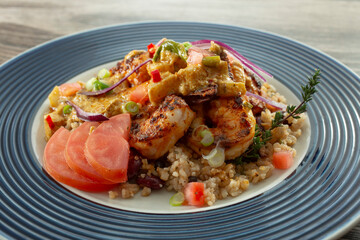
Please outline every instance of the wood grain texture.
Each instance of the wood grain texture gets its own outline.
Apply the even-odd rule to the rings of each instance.
[[[54,33],[39,29],[18,24],[8,23],[4,23],[0,22],[0,63],[1,63],[30,48],[56,37],[60,35]]]
[[[358,74],[360,74],[360,1],[354,0],[274,0],[270,1],[250,0],[224,0],[220,1],[212,0],[184,0],[180,1],[168,0],[154,0],[150,2],[139,0],[105,0],[101,1],[89,0],[34,0],[30,1],[22,0],[0,0],[0,63],[1,63],[34,46],[56,37],[88,29],[107,25],[141,21],[177,20],[210,22],[235,25],[259,29],[283,35],[309,45],[324,52],[345,64]],[[340,239],[344,240],[351,240],[360,239],[360,224]]]
[[[307,44],[324,52],[344,63],[360,75],[360,1],[352,0],[311,0],[299,1],[277,0],[270,1],[248,0],[243,1],[227,0],[218,1],[204,0],[184,0],[180,1],[166,0],[152,0],[150,5],[143,1],[137,0],[126,1],[122,0],[88,1],[80,0],[76,1],[70,0],[35,0],[31,1],[5,0],[0,0],[0,21],[1,25],[0,44],[0,61],[3,61],[23,51],[25,46],[33,46],[38,44],[41,39],[45,41],[60,35],[68,34],[91,28],[107,25],[138,21],[161,20],[178,20],[214,22],[255,28],[283,35]],[[22,31],[33,32],[31,39],[24,38],[20,39],[16,37]],[[2,35],[4,28],[11,30]],[[18,30],[14,24],[23,27]],[[27,26],[32,29],[24,30]]]

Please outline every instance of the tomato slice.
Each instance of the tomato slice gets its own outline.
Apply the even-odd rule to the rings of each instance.
[[[54,134],[50,139],[47,144],[44,151],[44,167],[48,174],[56,180],[62,183],[78,189],[80,190],[92,192],[97,192],[109,190],[116,185],[108,185],[102,184],[98,182],[85,177],[79,174],[74,171],[67,165],[65,157],[65,148],[67,141],[70,136],[70,132],[62,126]]]
[[[61,96],[70,96],[75,95],[80,89],[81,91],[81,85],[78,83],[65,83],[59,86],[59,91]]]
[[[99,182],[103,184],[112,184],[114,183],[105,179],[88,163],[84,153],[85,143],[90,133],[91,128],[96,128],[101,123],[95,122],[84,122],[81,126],[72,131],[70,135],[65,148],[65,152],[66,162],[70,168],[79,174],[91,179]]]
[[[272,162],[275,168],[280,169],[284,169],[282,170],[288,169],[292,166],[294,162],[293,155],[291,152],[287,151],[282,151],[280,152],[274,152],[273,154],[273,158]]]
[[[194,206],[198,206],[199,207],[204,205],[205,203],[204,189],[205,189],[204,183],[200,182],[191,182],[187,184],[184,191],[185,199],[188,205]]]
[[[187,63],[190,65],[197,65],[201,63],[203,58],[209,56],[214,55],[214,54],[207,50],[199,48],[199,47],[192,46],[188,51],[188,56]]]
[[[126,140],[130,139],[129,138],[130,129],[131,125],[131,117],[129,113],[123,113],[125,114],[121,114],[111,117],[109,121],[108,122],[112,124],[107,124],[102,126],[103,130],[103,132],[106,127],[108,131],[117,131],[119,135],[123,137]]]
[[[112,135],[110,134],[114,134],[115,131],[118,137],[119,136],[120,136],[127,140],[129,139],[129,135],[131,124],[131,118],[129,113],[123,113],[125,114],[120,114],[112,117],[107,121],[103,123],[107,123],[105,124],[101,124],[100,127],[102,133]]]
[[[116,125],[119,122],[110,120],[106,121],[99,125],[89,136],[85,144],[85,150],[84,152],[88,162],[96,171],[106,179],[116,183],[127,182],[127,172],[129,157],[130,149],[128,141],[123,138],[121,131],[115,130],[118,129]],[[112,131],[110,130],[115,129]]]
[[[142,83],[144,84],[139,85],[133,89],[132,90],[129,95],[129,100],[132,101],[143,104],[147,101],[149,100],[148,91],[148,82]]]

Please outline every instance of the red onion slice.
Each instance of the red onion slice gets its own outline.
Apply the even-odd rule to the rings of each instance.
[[[203,47],[208,46],[210,47],[211,41],[212,41],[225,49],[235,57],[247,68],[253,72],[253,73],[264,81],[266,82],[266,80],[261,74],[257,73],[258,72],[253,69],[255,68],[261,72],[269,76],[270,77],[272,77],[273,76],[258,66],[253,63],[235,50],[231,47],[226,44],[219,41],[213,40],[209,40],[206,39],[202,40],[191,42],[192,45],[199,47]]]
[[[252,92],[247,91],[245,95],[247,96],[256,98],[263,102],[264,102],[280,110],[286,110],[287,106],[287,105],[281,103],[268,99],[256,94],[250,93]]]
[[[66,101],[66,103],[70,105],[76,110],[77,116],[80,119],[84,121],[96,121],[96,122],[109,120],[110,119],[101,114],[96,113],[92,113],[86,112],[83,110],[78,106],[72,102],[70,101]]]
[[[162,38],[162,39],[158,41],[155,45],[155,46],[159,47],[166,39],[167,38]]]
[[[129,76],[135,72],[144,65],[151,61],[152,61],[152,59],[148,59],[135,68],[130,72],[123,78],[119,81],[113,85],[109,87],[102,90],[96,91],[87,91],[79,92],[79,94],[81,94],[89,96],[96,96],[104,94],[112,90],[126,80]]]

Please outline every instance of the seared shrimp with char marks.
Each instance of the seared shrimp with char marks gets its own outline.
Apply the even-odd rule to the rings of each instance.
[[[167,153],[172,146],[185,134],[195,116],[195,114],[181,97],[171,95],[166,97],[164,101],[160,106],[149,118],[142,122],[138,123],[134,122],[131,130],[130,139],[130,146],[136,149],[144,156],[150,159],[156,159]]]
[[[243,106],[241,97],[231,97],[227,98],[221,98],[210,101],[209,106],[199,105],[194,108],[196,112],[197,116],[194,120],[187,134],[187,145],[199,154],[208,155],[213,148],[218,144],[225,149],[225,159],[228,160],[236,158],[246,151],[246,150],[252,143],[255,132],[256,121],[250,108]],[[214,143],[206,147],[202,145],[194,131],[196,131],[204,125],[207,126],[209,131],[211,132],[214,137]]]

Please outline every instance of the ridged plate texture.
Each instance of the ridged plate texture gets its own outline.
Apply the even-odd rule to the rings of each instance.
[[[1,234],[7,239],[112,239],[116,238],[155,239],[309,239],[329,238],[339,236],[360,220],[360,126],[359,122],[360,78],[353,72],[332,58],[308,46],[277,35],[240,27],[203,23],[177,22],[146,22],[106,27],[76,34],[51,41],[28,51],[3,64],[0,69],[1,95],[0,114]],[[150,42],[156,43],[163,36],[180,42],[204,39],[215,39],[226,43],[272,74],[301,99],[300,84],[305,84],[307,76],[313,73],[315,68],[320,68],[322,72],[321,83],[313,100],[309,105],[308,114],[311,126],[311,143],[305,158],[294,174],[274,188],[255,198],[230,206],[209,211],[183,214],[145,214],[109,208],[78,197],[51,180],[42,170],[32,149],[30,131],[35,113],[53,87],[95,66],[120,59],[132,49],[145,49]]]

